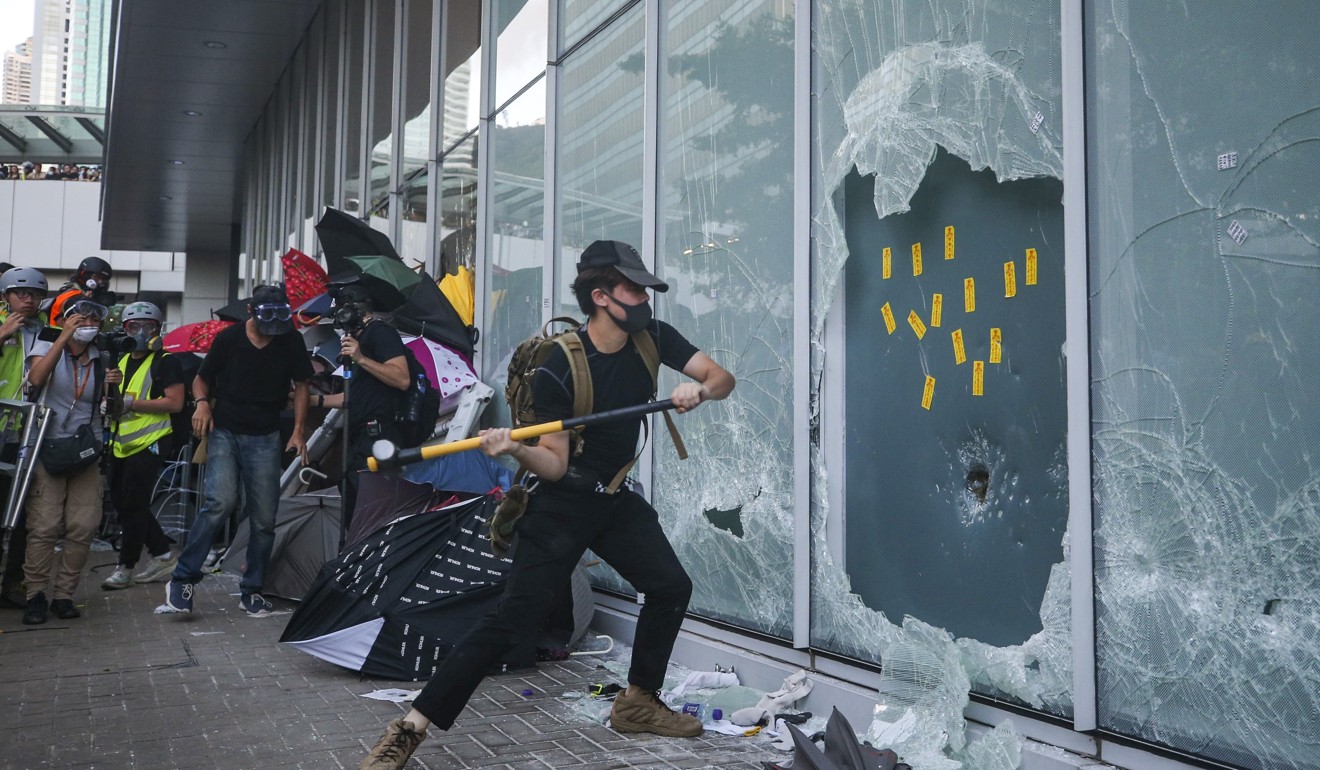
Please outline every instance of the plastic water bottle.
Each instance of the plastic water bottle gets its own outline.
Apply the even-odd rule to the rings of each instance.
[[[722,709],[717,707],[711,708],[709,704],[703,703],[688,702],[683,704],[682,712],[696,717],[704,724],[709,724],[716,721],[720,721],[723,717]]]
[[[417,374],[417,382],[415,391],[409,394],[406,413],[406,420],[410,423],[417,423],[421,421],[422,415],[422,396],[426,393],[429,384],[424,373]]]

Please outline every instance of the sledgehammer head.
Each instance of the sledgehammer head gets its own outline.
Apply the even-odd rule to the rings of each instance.
[[[399,450],[393,442],[382,438],[372,444],[372,455],[367,462],[369,470],[373,472],[396,465],[399,459]]]

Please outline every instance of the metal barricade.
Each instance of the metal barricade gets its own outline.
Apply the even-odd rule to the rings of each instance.
[[[0,462],[0,472],[13,478],[1,525],[7,531],[15,526],[23,506],[37,459],[38,450],[45,436],[51,410],[47,406],[21,401],[0,399],[0,422],[9,427],[16,418],[23,424],[17,441],[19,446],[15,463]]]

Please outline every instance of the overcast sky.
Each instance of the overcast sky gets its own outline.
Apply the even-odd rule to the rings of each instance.
[[[13,50],[15,46],[21,43],[32,35],[36,0],[0,0],[0,51]]]

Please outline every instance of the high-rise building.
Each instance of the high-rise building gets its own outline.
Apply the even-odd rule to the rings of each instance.
[[[107,58],[109,27],[109,0],[38,0],[35,9],[32,66],[32,103],[47,105],[105,106],[108,73]]]
[[[0,83],[0,103],[11,104],[30,104],[32,92],[32,38],[29,38],[11,51],[5,51],[3,57],[3,66],[2,83]]]

